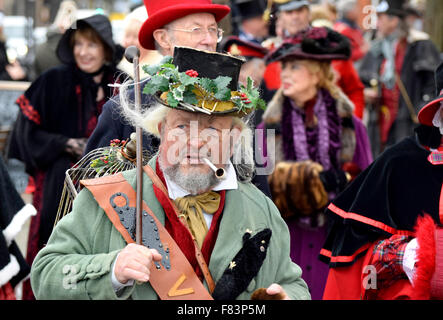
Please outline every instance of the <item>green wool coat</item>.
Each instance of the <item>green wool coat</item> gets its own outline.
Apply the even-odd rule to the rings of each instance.
[[[31,268],[31,285],[37,299],[159,299],[149,283],[137,284],[122,289],[116,293],[113,289],[111,281],[112,265],[118,253],[126,246],[126,242],[97,203],[90,191],[84,188],[78,195],[74,202],[72,211],[57,223],[47,244],[37,255]],[[265,228],[270,228],[272,232],[266,258],[256,277],[252,280],[247,289],[239,295],[237,299],[250,299],[251,293],[259,288],[267,287],[274,282],[280,284],[292,299],[311,299],[306,283],[301,279],[301,268],[291,261],[289,253],[289,234],[287,226],[273,202],[251,183],[239,183],[239,189],[226,191],[225,205],[220,223],[219,233],[209,263],[209,269],[216,283],[242,246],[242,238],[247,229],[251,230],[253,235]],[[165,213],[154,194],[153,185],[148,176],[144,173],[143,184],[143,198],[163,225],[165,221]],[[136,170],[123,172],[124,177],[135,189],[136,181]],[[148,164],[155,169],[155,156]]]

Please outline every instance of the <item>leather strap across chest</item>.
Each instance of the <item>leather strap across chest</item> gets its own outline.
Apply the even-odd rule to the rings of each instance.
[[[173,201],[169,197],[168,192],[166,188],[158,176],[150,166],[148,165],[143,167],[144,172],[149,176],[154,185],[158,187],[163,193],[168,200],[182,224],[187,228],[191,235],[193,242],[195,250],[195,255],[198,263],[205,279],[208,285],[209,291],[211,294],[214,290],[215,284],[203,255],[199,247],[195,238],[189,230],[186,219],[183,215],[179,214],[179,210]]]
[[[153,262],[151,267],[150,284],[162,300],[186,299],[191,300],[212,300],[211,296],[198,277],[195,273],[192,267],[174,240],[144,201],[143,202],[143,215],[147,220],[147,224],[152,225],[152,230],[155,230],[156,247],[162,256],[162,261],[157,263]],[[131,227],[122,223],[120,215],[135,207],[136,197],[136,192],[126,180],[120,172],[118,174],[90,180],[82,180],[81,183],[91,192],[101,208],[103,209],[114,226],[124,238],[127,243],[135,243],[130,232]],[[118,213],[115,209],[122,208]],[[143,235],[145,238],[145,231]]]

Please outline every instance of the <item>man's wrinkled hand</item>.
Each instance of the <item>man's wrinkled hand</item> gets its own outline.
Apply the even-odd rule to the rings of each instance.
[[[119,254],[115,263],[114,273],[117,280],[123,284],[132,279],[141,282],[147,282],[150,278],[150,269],[152,261],[160,261],[163,257],[154,249],[149,249],[142,245],[131,243],[126,246]]]

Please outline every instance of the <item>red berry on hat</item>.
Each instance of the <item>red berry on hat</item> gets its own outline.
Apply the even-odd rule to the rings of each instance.
[[[198,72],[192,69],[188,70],[184,73],[187,75],[191,77],[198,77]]]

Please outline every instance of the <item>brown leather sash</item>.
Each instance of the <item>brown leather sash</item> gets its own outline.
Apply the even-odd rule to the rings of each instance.
[[[179,211],[175,204],[170,198],[166,188],[158,176],[150,166],[148,165],[143,167],[144,172],[149,176],[154,185],[158,187],[162,192],[168,200],[182,224],[187,228],[192,237],[195,250],[195,255],[200,268],[207,283],[209,288],[209,292],[212,293],[215,287],[215,283],[211,275],[203,255],[199,247],[195,238],[190,231],[185,217],[179,213]]]
[[[157,225],[160,241],[163,247],[169,249],[169,260],[171,268],[167,269],[164,267],[157,268],[154,262],[152,262],[150,278],[150,282],[153,288],[162,300],[178,300],[182,299],[193,300],[212,300],[211,296],[195,273],[192,267],[176,243],[146,203],[143,200],[143,210],[147,212],[153,219]],[[120,172],[118,174],[90,180],[82,180],[81,183],[91,192],[114,226],[124,238],[127,243],[135,243],[127,229],[122,223],[118,214],[113,207],[110,200],[117,192],[128,195],[129,203],[125,206],[135,207],[136,192],[126,180]]]

